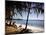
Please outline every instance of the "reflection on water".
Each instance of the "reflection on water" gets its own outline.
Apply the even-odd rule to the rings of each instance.
[[[29,23],[27,24],[32,26],[44,28],[44,20],[30,20],[27,22]],[[11,20],[13,21],[20,24],[26,24],[26,20]]]

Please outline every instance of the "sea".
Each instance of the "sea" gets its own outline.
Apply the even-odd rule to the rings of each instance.
[[[30,25],[35,27],[39,27],[44,28],[44,20],[28,20],[28,24],[27,25]],[[17,23],[18,24],[25,24],[26,25],[26,20],[12,20],[12,21]]]

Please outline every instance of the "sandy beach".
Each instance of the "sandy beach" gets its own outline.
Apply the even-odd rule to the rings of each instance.
[[[29,25],[28,24],[27,29],[31,29],[33,33],[34,31],[34,33],[37,32],[43,32],[45,30],[43,28],[31,26]],[[19,27],[21,25],[23,29],[24,27],[25,29],[25,25],[24,24],[17,24],[16,22],[17,27]]]

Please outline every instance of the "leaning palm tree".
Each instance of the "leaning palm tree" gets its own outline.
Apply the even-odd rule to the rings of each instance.
[[[27,17],[26,24],[25,30],[26,29],[27,29],[28,20],[29,18],[30,8],[29,9]]]
[[[28,13],[26,22],[26,26],[25,29],[27,29],[28,19],[29,19],[30,7],[30,2],[29,4],[27,3],[20,4],[22,3],[19,4],[19,2],[17,5],[13,6],[12,13],[13,11],[13,15],[12,16],[16,14],[16,16],[18,12],[22,17],[22,12],[21,12],[23,7],[25,8],[25,12],[26,12],[26,8],[28,8]],[[16,7],[17,11],[17,13],[15,12],[14,14],[14,10]],[[22,6],[20,6],[21,4]],[[25,5],[23,5],[23,4],[24,4]]]
[[[28,22],[29,16],[29,14],[31,14],[30,10],[31,8],[31,3],[26,3],[27,9],[28,7],[28,12],[27,17],[25,29],[27,29]]]

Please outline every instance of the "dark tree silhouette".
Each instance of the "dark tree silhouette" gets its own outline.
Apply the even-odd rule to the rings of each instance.
[[[25,30],[26,29],[27,29],[28,20],[29,18],[30,8],[29,9],[27,17],[26,24]]]

